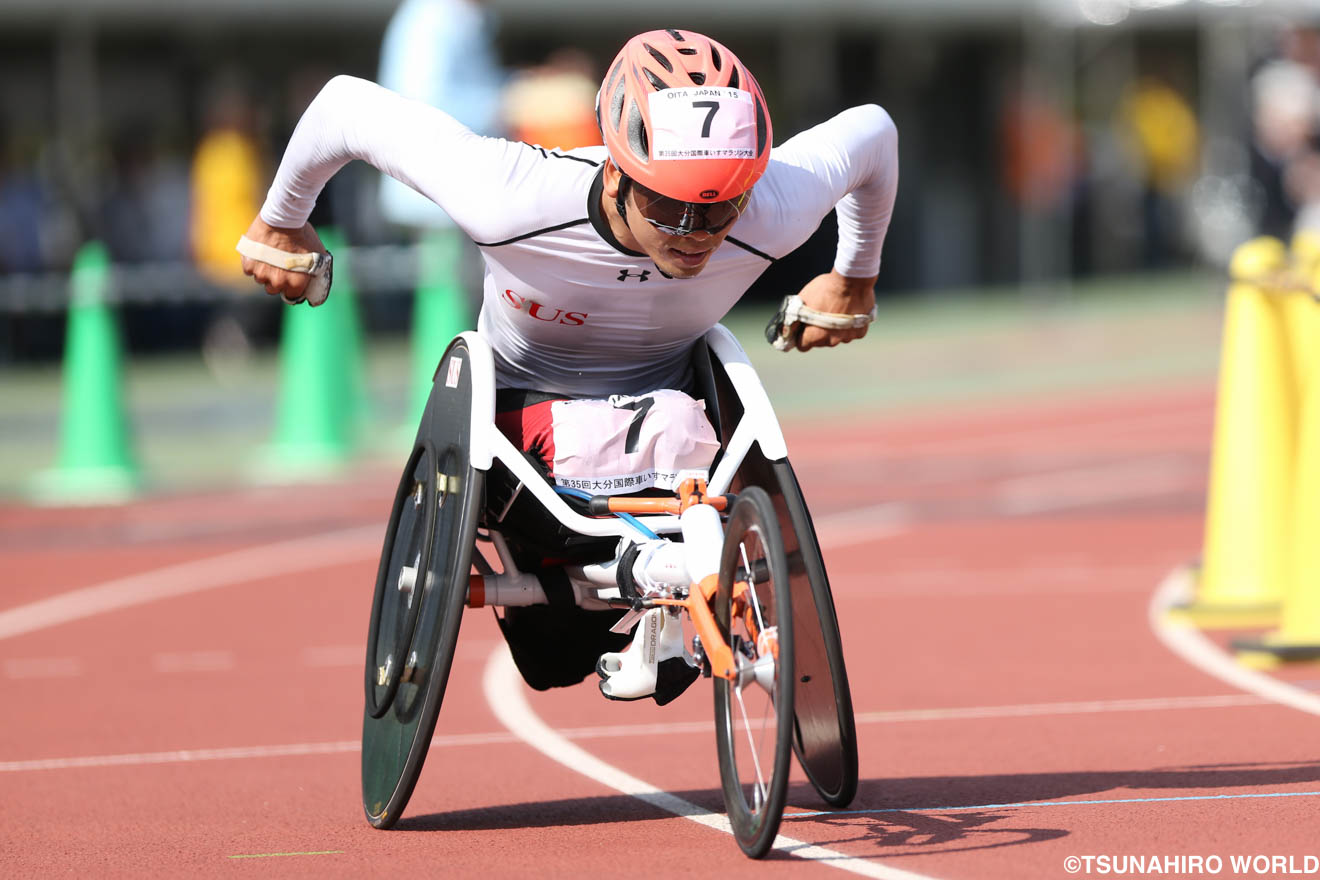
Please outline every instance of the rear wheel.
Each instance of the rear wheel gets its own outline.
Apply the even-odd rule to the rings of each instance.
[[[743,459],[731,488],[738,493],[753,485],[765,489],[774,501],[788,559],[795,620],[794,658],[796,663],[794,701],[796,724],[794,750],[811,785],[826,803],[837,808],[849,805],[858,787],[858,754],[854,716],[837,615],[822,554],[801,488],[787,458],[768,460],[755,443]],[[723,366],[704,341],[695,348],[694,366],[708,409],[712,413],[722,441],[726,448],[745,409]]]
[[[814,528],[792,468],[786,460],[766,464],[762,459],[760,467],[748,467],[766,482],[753,482],[769,488],[781,526],[793,604],[795,684],[794,699],[795,724],[794,751],[812,787],[829,806],[845,807],[853,800],[858,784],[858,758],[854,717],[836,610]]]
[[[438,501],[435,453],[429,442],[418,444],[411,456],[398,486],[382,554],[382,568],[378,573],[368,637],[365,691],[366,714],[373,719],[379,719],[389,710],[404,678],[408,657],[401,654],[411,648],[421,607],[422,591],[417,588],[417,573],[430,570]]]
[[[739,494],[727,523],[714,610],[716,620],[735,657],[735,679],[714,679],[717,746],[724,800],[734,834],[744,853],[757,859],[770,849],[780,824],[785,804],[793,743],[794,655],[792,604],[788,586],[788,565],[773,502],[765,491],[752,487]]]
[[[468,448],[471,418],[471,369],[463,369],[469,352],[462,340],[454,341],[445,355],[443,381],[436,381],[422,418],[422,423],[396,493],[380,561],[368,635],[362,747],[362,791],[364,811],[373,827],[388,829],[398,820],[414,789],[427,754],[444,696],[466,598],[483,486],[483,472],[472,468]]]

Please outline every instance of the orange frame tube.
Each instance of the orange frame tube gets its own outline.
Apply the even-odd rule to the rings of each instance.
[[[730,680],[736,677],[736,666],[732,649],[721,633],[710,605],[718,589],[718,575],[709,575],[697,584],[693,584],[686,599],[654,599],[656,605],[665,605],[683,608],[688,614],[699,637],[713,676]],[[743,604],[746,587],[745,583],[739,582],[734,585],[734,615],[741,613],[736,607]],[[755,627],[749,620],[749,629],[755,631]]]

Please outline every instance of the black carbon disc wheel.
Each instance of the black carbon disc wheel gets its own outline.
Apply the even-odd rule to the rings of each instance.
[[[442,373],[428,401],[416,441],[396,493],[379,564],[368,635],[362,749],[362,794],[364,811],[371,826],[388,829],[398,821],[417,783],[442,705],[466,599],[485,474],[471,467],[469,451],[472,391],[465,344],[456,339],[441,362]],[[444,369],[454,358],[460,362],[456,368]]]
[[[801,487],[787,458],[768,459],[755,443],[742,461],[731,489],[739,493],[754,485],[766,490],[774,503],[789,564],[789,579],[793,599],[795,683],[794,702],[795,715],[794,752],[812,787],[828,805],[841,808],[852,802],[858,787],[859,763],[855,721],[839,625],[826,567]],[[694,350],[694,368],[709,410],[714,412],[721,441],[727,444],[744,411],[726,370],[704,342]]]
[[[794,644],[793,607],[789,589],[788,565],[773,502],[765,491],[752,486],[740,493],[727,521],[714,610],[717,623],[733,652],[737,671],[734,679],[714,678],[716,736],[723,795],[733,832],[741,849],[751,858],[760,858],[770,849],[782,820],[791,761],[794,720]],[[743,602],[736,599],[736,585],[746,584]]]
[[[793,608],[795,681],[793,750],[810,784],[825,803],[836,808],[846,807],[854,798],[858,784],[859,765],[855,723],[836,610],[814,526],[792,468],[787,460],[767,462],[753,449],[743,467],[753,479],[748,482],[769,489],[779,521],[788,564],[788,576]]]
[[[417,589],[417,571],[430,571],[438,502],[436,487],[437,462],[429,441],[416,446],[405,468],[397,490],[380,562],[369,627],[365,681],[366,714],[373,719],[381,718],[391,707],[403,677],[421,606],[421,591]]]
[[[785,459],[772,465],[783,494],[779,497],[794,608],[795,720],[793,747],[798,761],[814,790],[828,804],[841,809],[851,803],[857,791],[859,771],[856,728],[837,615],[814,526],[791,466]]]

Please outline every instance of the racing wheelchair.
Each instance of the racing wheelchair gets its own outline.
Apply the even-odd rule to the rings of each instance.
[[[519,608],[564,602],[616,612],[613,630],[625,639],[635,624],[630,651],[603,655],[597,668],[603,693],[656,683],[657,651],[691,668],[678,690],[700,675],[713,682],[718,757],[724,801],[736,839],[744,852],[757,859],[770,849],[782,818],[792,754],[816,792],[829,806],[845,807],[857,792],[858,766],[855,725],[834,604],[817,538],[768,397],[740,345],[726,328],[716,325],[693,349],[694,378],[721,445],[709,472],[687,474],[666,496],[601,495],[555,487],[495,426],[495,386],[492,350],[479,334],[465,331],[451,342],[438,366],[419,428],[396,492],[380,557],[367,641],[362,759],[363,806],[369,823],[383,830],[397,822],[414,790],[436,725],[465,607]],[[527,573],[528,561],[546,551],[528,545],[539,538],[554,545],[562,565],[557,586]],[[515,503],[537,509],[543,528],[515,527],[505,515]]]

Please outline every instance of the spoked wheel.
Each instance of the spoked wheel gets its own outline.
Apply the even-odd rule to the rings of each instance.
[[[774,501],[789,565],[790,591],[793,597],[795,684],[794,698],[795,720],[794,750],[811,785],[827,804],[841,808],[851,803],[858,786],[858,755],[855,722],[837,615],[822,554],[801,488],[787,458],[767,459],[758,444],[753,444],[742,461],[731,489],[742,494],[751,485],[765,489]],[[715,410],[720,437],[727,446],[744,411],[741,400],[722,365],[703,341],[695,350],[694,368],[703,385],[708,408]]]
[[[744,468],[756,477],[750,484],[769,488],[777,511],[788,564],[789,591],[792,597],[794,629],[794,751],[812,787],[826,803],[837,808],[849,805],[858,786],[858,754],[852,703],[836,613],[824,563],[810,515],[792,469],[787,460],[770,463],[750,454]]]
[[[398,820],[414,788],[428,750],[446,688],[466,596],[484,475],[471,467],[467,446],[471,416],[471,387],[461,366],[445,373],[455,384],[437,382],[423,415],[421,428],[397,489],[379,565],[368,636],[362,751],[362,801],[369,823],[378,828],[389,828]],[[456,341],[447,352],[442,366],[454,358],[466,361],[467,349]]]
[[[714,678],[717,745],[724,800],[734,835],[745,854],[758,859],[770,849],[778,830],[785,804],[793,743],[794,667],[793,609],[789,592],[788,565],[772,500],[764,490],[752,486],[739,494],[727,523],[714,610],[717,623],[734,654],[735,679]]]
[[[774,463],[773,468],[782,492],[776,509],[785,511],[780,523],[785,526],[785,548],[789,562],[790,591],[793,597],[795,629],[795,724],[794,751],[811,785],[826,803],[837,808],[847,807],[855,795],[858,783],[858,752],[854,717],[837,616],[823,560],[812,522],[791,467],[786,460]]]

